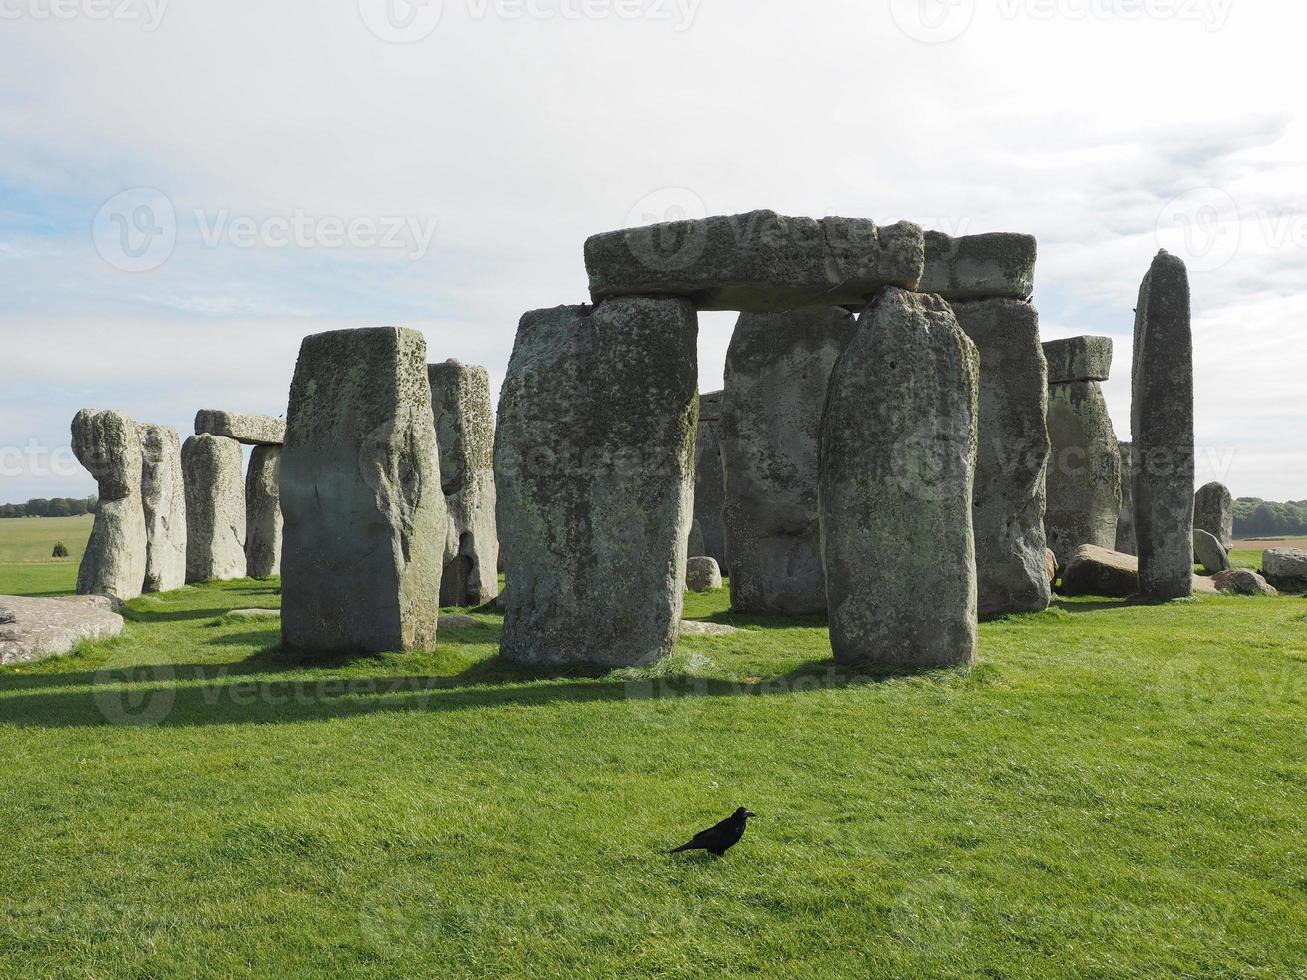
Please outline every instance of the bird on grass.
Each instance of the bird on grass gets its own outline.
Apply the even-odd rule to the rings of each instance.
[[[748,819],[757,815],[741,806],[730,816],[711,827],[698,833],[688,842],[674,849],[670,853],[674,854],[694,850],[703,850],[717,857],[721,856],[741,839],[745,831]]]

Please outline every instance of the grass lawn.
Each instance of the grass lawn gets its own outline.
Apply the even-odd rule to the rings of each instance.
[[[495,660],[499,617],[479,614],[477,627],[444,630],[435,652],[306,662],[279,652],[277,624],[225,618],[227,609],[278,604],[276,583],[248,581],[133,600],[124,636],[38,666],[0,670],[0,976],[770,976],[1302,976],[1307,959],[1307,621],[1303,599],[1206,598],[1156,607],[1087,600],[981,626],[982,659],[974,669],[865,677],[832,669],[822,622],[731,616],[725,593],[688,599],[687,615],[745,627],[730,638],[686,638],[670,663],[648,670],[564,673],[515,670]],[[741,804],[762,815],[723,860],[669,857],[665,851]]]

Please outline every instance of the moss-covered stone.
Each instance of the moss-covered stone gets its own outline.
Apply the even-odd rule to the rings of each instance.
[[[1099,381],[1057,384],[1050,387],[1047,417],[1051,451],[1047,473],[1047,506],[1045,523],[1048,545],[1053,549],[1061,566],[1067,567],[1079,545],[1090,544],[1109,551],[1114,548],[1121,501],[1119,444]]]

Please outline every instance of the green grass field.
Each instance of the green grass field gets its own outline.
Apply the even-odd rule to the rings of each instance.
[[[1307,743],[1307,601],[1213,597],[1154,607],[1098,600],[1059,602],[1050,612],[981,624],[981,661],[972,669],[866,676],[833,669],[822,622],[733,616],[725,593],[687,599],[687,616],[742,626],[729,638],[686,638],[669,663],[643,670],[552,672],[513,669],[495,659],[500,618],[478,614],[476,627],[445,630],[435,652],[308,662],[279,651],[277,623],[230,620],[228,609],[278,604],[276,583],[246,581],[133,600],[124,636],[39,665],[0,671],[0,976],[898,976],[1302,976],[1307,959]],[[740,804],[760,813],[743,842],[722,860],[670,857],[665,851]],[[24,586],[11,572],[1,591]]]
[[[93,518],[88,516],[57,518],[0,518],[0,594],[41,596],[71,593],[75,589],[78,565],[83,554],[90,534]],[[66,559],[52,559],[51,554],[56,542],[64,542],[71,556]]]

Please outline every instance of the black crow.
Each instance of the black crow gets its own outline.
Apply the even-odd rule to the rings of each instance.
[[[693,839],[669,853],[673,854],[693,850],[704,850],[715,856],[720,857],[730,848],[738,842],[744,834],[748,818],[757,816],[745,807],[740,807],[730,816],[713,826],[695,835]]]

